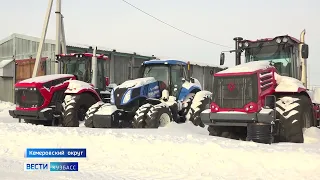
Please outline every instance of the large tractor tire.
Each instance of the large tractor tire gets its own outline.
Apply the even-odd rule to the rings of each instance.
[[[91,106],[86,113],[84,121],[85,121],[84,125],[86,126],[84,127],[94,128],[93,123],[93,115],[98,111],[101,106],[105,104],[104,102],[100,101],[96,103]]]
[[[151,107],[147,114],[147,116],[145,120],[145,124],[144,128],[154,128],[163,127],[170,123],[173,119],[172,114],[169,107],[164,103],[160,103]]]
[[[67,127],[79,127],[79,123],[80,121],[84,121],[86,113],[91,106],[98,101],[90,94],[88,93],[80,93],[82,94],[66,95],[64,101],[62,105],[62,126]]]
[[[182,108],[179,112],[179,114],[182,118],[182,120],[180,121],[185,122],[187,121],[186,117],[191,107],[192,103],[193,100],[195,95],[194,93],[189,93],[191,94],[188,94],[184,100],[182,102]]]
[[[314,116],[312,108],[312,103],[309,97],[302,95],[294,95],[290,96],[283,96],[278,98],[276,104],[276,108],[277,116],[280,121],[279,126],[279,137],[277,137],[279,142],[304,143],[304,139],[303,132],[304,128],[308,128],[316,125]]]
[[[195,96],[193,100],[190,108],[187,114],[186,119],[192,122],[195,126],[199,126],[203,128],[205,127],[205,126],[201,120],[200,116],[201,112],[205,110],[207,108],[211,101],[211,95],[207,93],[202,93],[204,92],[200,91]]]
[[[146,121],[145,121],[147,117],[147,113],[148,113],[152,106],[153,105],[148,103],[146,104],[145,104],[140,107],[139,108],[135,113],[135,116],[134,116],[132,124],[133,128],[144,128],[146,125]]]

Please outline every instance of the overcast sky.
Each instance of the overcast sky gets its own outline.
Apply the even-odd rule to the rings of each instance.
[[[216,0],[126,0],[141,9],[166,22],[189,33],[210,41],[227,46],[234,47],[233,37],[240,36],[247,39],[255,39],[288,34],[298,38],[302,30],[306,28],[306,41],[309,45],[310,49],[309,63],[311,78],[310,76],[311,85],[320,85],[319,71],[320,57],[316,54],[320,49],[320,28],[320,0],[314,0]],[[62,12],[65,17],[65,28],[67,42],[101,46],[127,52],[135,52],[145,55],[154,55],[161,58],[172,58],[218,65],[220,52],[229,49],[209,43],[187,35],[163,24],[133,8],[121,0],[62,0]],[[1,19],[0,40],[13,33],[20,33],[40,37],[48,0],[11,0],[1,4],[0,11]],[[47,38],[55,39],[55,26],[54,5],[51,15]],[[226,59],[226,66],[234,65],[234,55],[227,54]]]

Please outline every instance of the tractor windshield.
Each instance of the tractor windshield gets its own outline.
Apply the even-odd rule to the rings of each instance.
[[[143,73],[143,77],[153,77],[158,81],[163,81],[168,87],[169,79],[169,67],[165,65],[148,65],[150,66],[146,66]]]
[[[273,65],[277,70],[280,75],[291,76],[292,76],[291,60],[290,49],[288,48],[283,49],[283,46],[273,45],[271,46],[262,46],[246,49],[245,54],[246,62],[257,61],[269,61],[271,65]]]
[[[63,73],[68,74],[73,74],[77,76],[77,79],[86,82],[90,82],[90,62],[87,60],[80,58],[69,58],[65,60],[61,60],[63,61]]]

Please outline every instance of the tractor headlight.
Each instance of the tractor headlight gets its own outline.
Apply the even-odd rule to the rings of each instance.
[[[114,90],[113,88],[110,94],[110,103],[113,104],[115,103],[114,96]]]
[[[286,37],[285,37],[281,40],[285,43],[288,42],[288,38]]]
[[[123,98],[122,103],[124,104],[128,102],[131,98],[131,96],[132,90],[130,90],[126,92]]]
[[[281,38],[277,38],[276,41],[278,44],[281,43]]]

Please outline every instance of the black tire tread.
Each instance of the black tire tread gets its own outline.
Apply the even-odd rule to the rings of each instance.
[[[310,113],[310,125],[314,127],[314,115],[312,109],[312,103],[309,97],[308,97],[304,95],[286,95],[282,96],[279,96],[277,99],[276,108],[277,116],[280,120],[280,130],[279,137],[277,137],[280,142],[303,143],[304,143],[304,138],[303,131],[305,119],[303,119],[303,113]],[[288,99],[292,98],[296,98],[297,100],[292,102],[288,101],[287,103],[285,100],[286,97],[290,97]],[[285,108],[293,104],[297,104],[294,108],[290,109]],[[290,115],[288,114],[292,113],[296,112],[297,113],[287,118],[285,116]],[[286,107],[282,107],[284,104]],[[283,105],[279,105],[279,104],[283,104]],[[296,122],[293,121],[298,121]]]
[[[201,120],[200,115],[202,111],[204,111],[207,105],[210,104],[211,100],[210,96],[208,95],[206,95],[198,102],[194,100],[193,101],[188,113],[189,117],[190,117],[189,119],[195,126],[199,126],[203,128],[205,127],[205,126]],[[198,103],[198,105],[194,106],[192,105],[196,103]]]
[[[85,120],[84,118],[85,124],[84,122],[85,127],[94,128],[93,121],[93,114],[97,112],[98,111],[100,107],[104,105],[104,102],[100,101],[96,103],[91,106],[86,113]]]
[[[160,104],[155,105],[151,107],[146,116],[147,116],[145,122],[146,122],[145,127],[146,128],[158,128],[160,125],[160,119],[159,121],[160,116],[164,113],[167,113],[169,115],[170,121],[174,121],[173,120],[172,114],[169,107],[164,103],[160,103]]]
[[[146,122],[145,121],[147,117],[147,114],[152,106],[151,104],[147,103],[143,105],[139,107],[139,108],[135,113],[135,115],[133,119],[132,124],[133,128],[142,128],[146,126]]]
[[[81,93],[83,94],[67,95],[66,94],[64,101],[62,105],[63,110],[62,111],[62,126],[65,127],[79,127],[79,121],[77,115],[77,107],[83,104],[84,104],[88,107],[91,107],[95,102],[96,104],[96,100],[91,94],[85,93]]]

